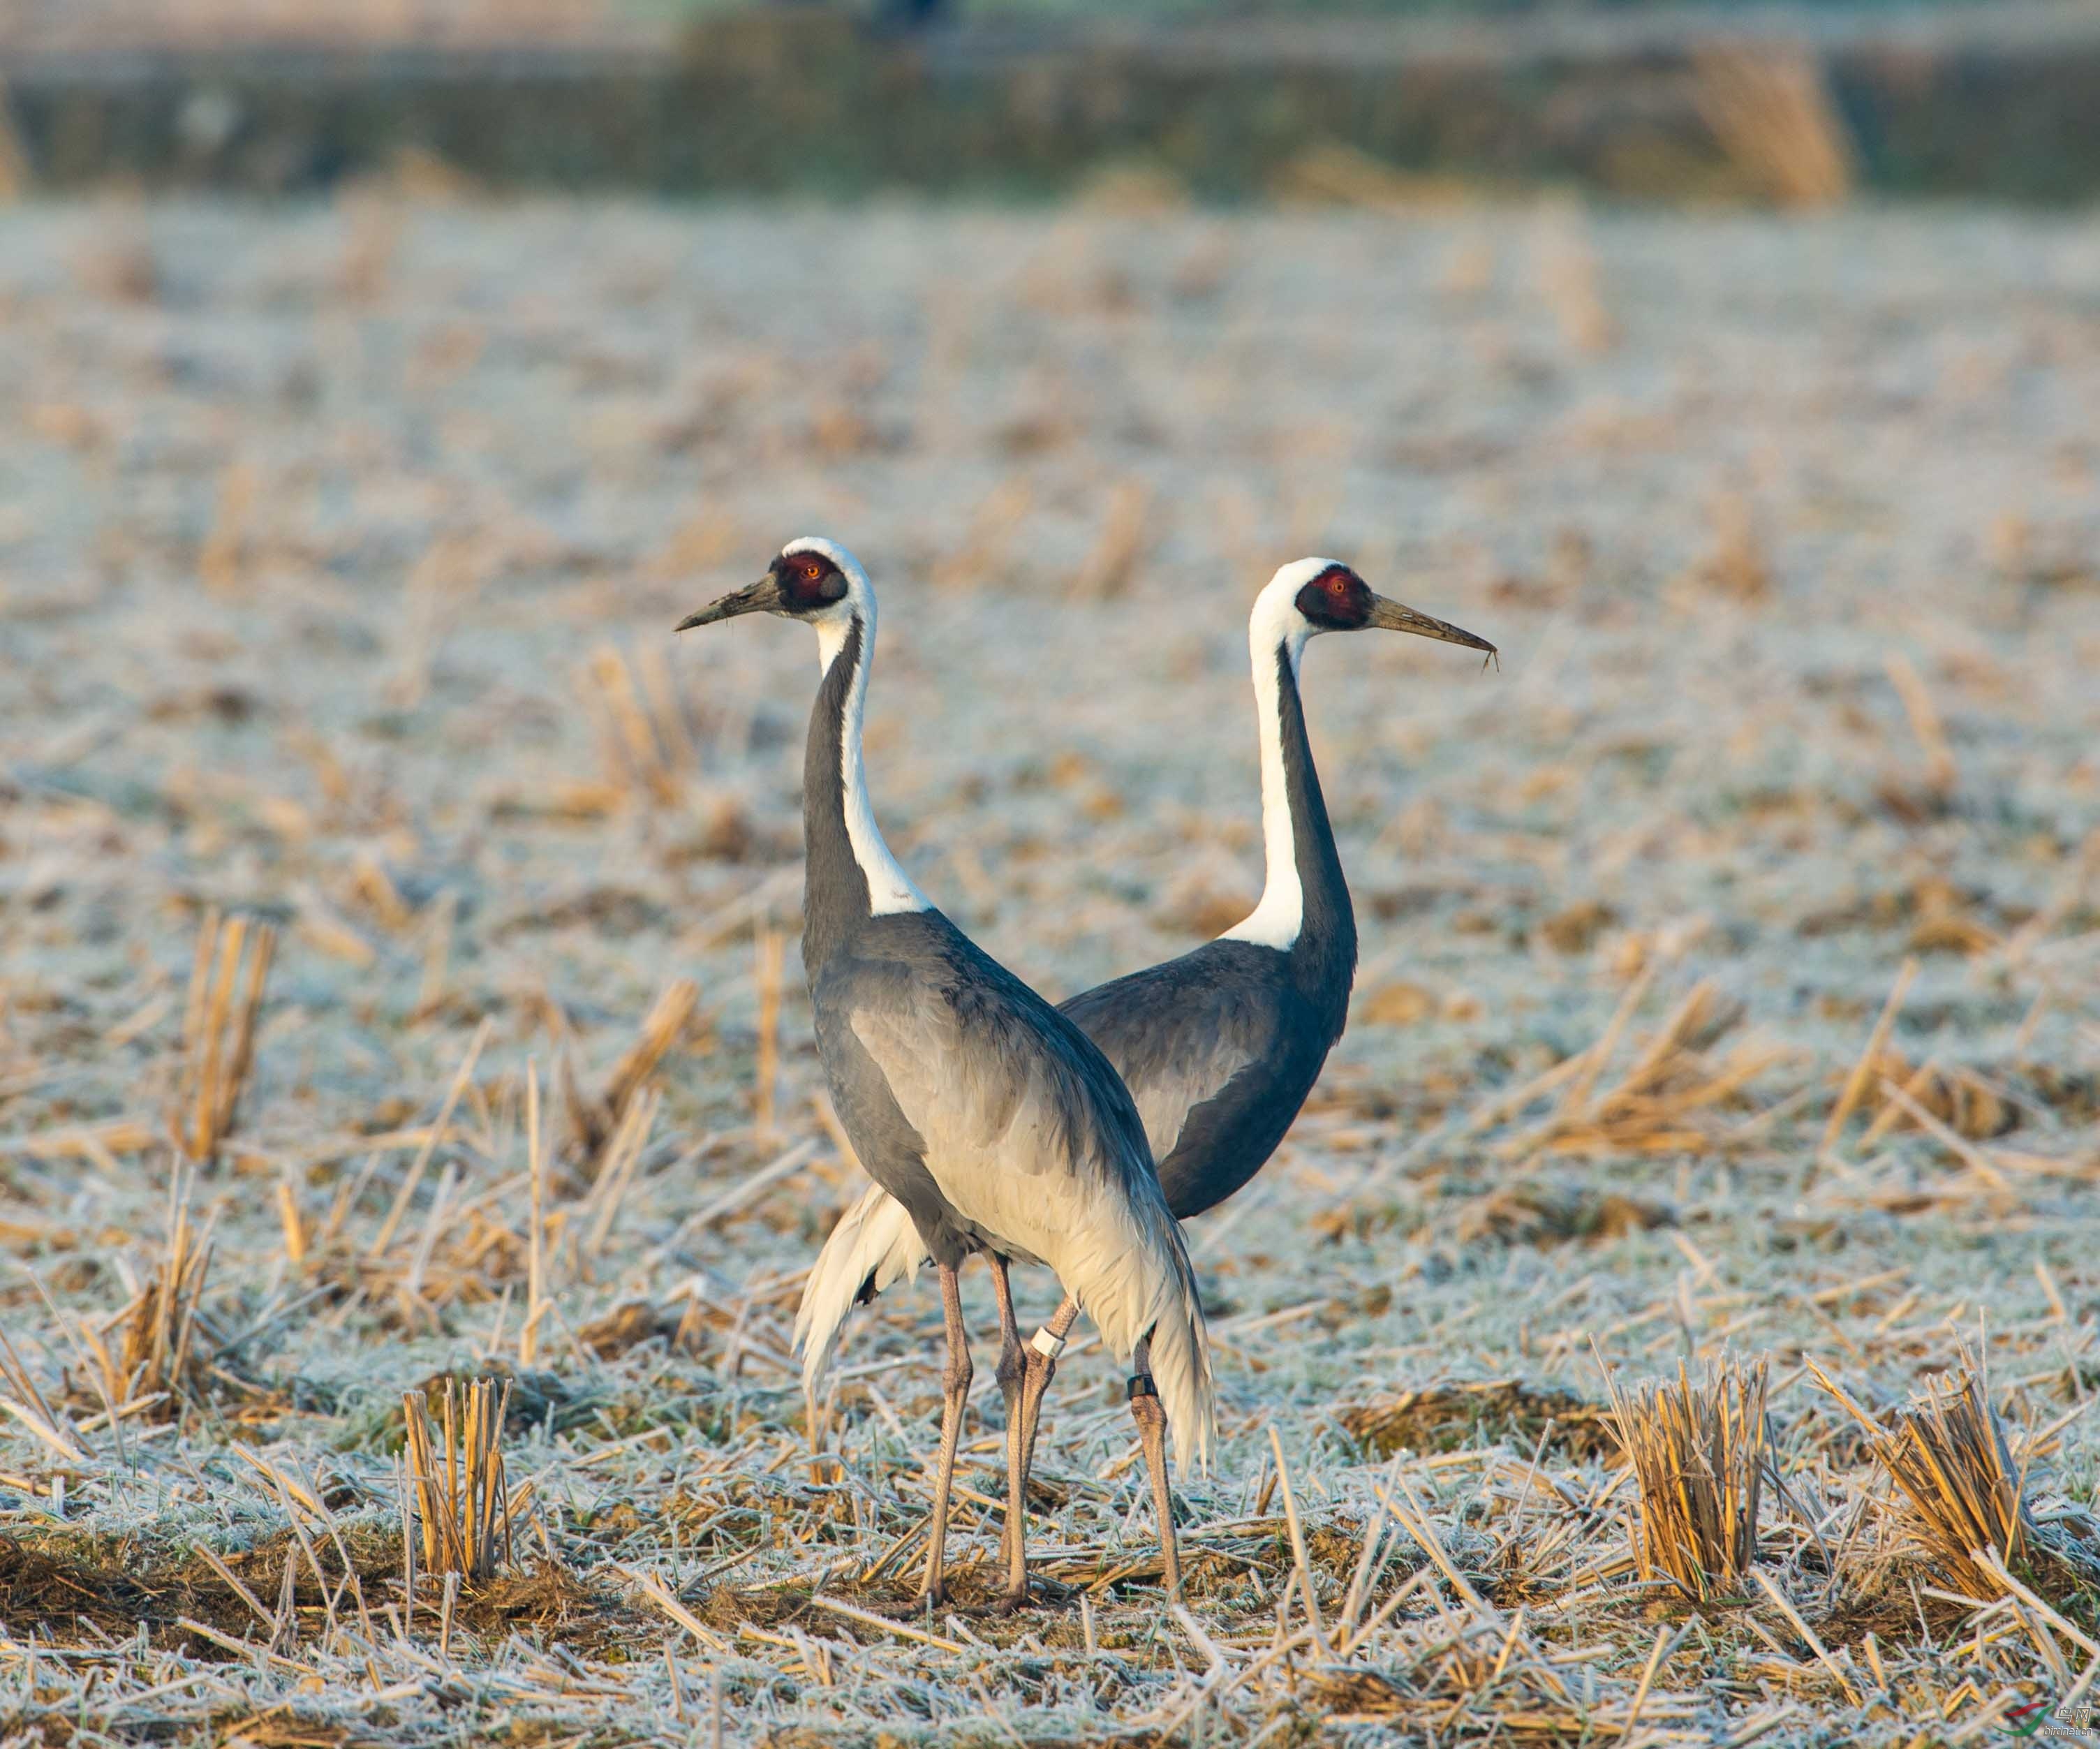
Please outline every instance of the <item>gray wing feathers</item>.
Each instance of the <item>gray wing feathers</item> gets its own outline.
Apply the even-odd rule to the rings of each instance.
[[[1150,1077],[1141,1076],[1130,1082],[1156,1161],[1163,1160],[1178,1144],[1189,1115],[1224,1089],[1241,1071],[1260,1057],[1234,1038],[1215,1037],[1200,1054],[1181,1061]]]
[[[995,1025],[966,1024],[955,1009],[937,997],[902,1008],[888,1004],[858,1007],[849,1015],[850,1029],[887,1083],[892,1098],[920,1140],[924,1164],[943,1195],[965,1217],[1039,1257],[1030,1234],[1052,1236],[1080,1220],[1112,1183],[1127,1192],[1152,1176],[1127,1104],[1118,1111],[1089,1084],[1084,1066],[1050,1046],[1005,1049],[1006,1035]]]
[[[1127,1358],[1139,1340],[1150,1336],[1156,1381],[1178,1446],[1185,1456],[1206,1464],[1215,1420],[1208,1350],[1198,1295],[1180,1231],[1154,1177],[1136,1113],[1108,1066],[1079,1034],[1012,1028],[994,1005],[964,1015],[944,992],[921,983],[915,1001],[856,1006],[849,1023],[923,1143],[924,1166],[955,1209],[1015,1255],[1032,1257],[1052,1266],[1118,1356]]]
[[[907,1209],[879,1186],[870,1186],[833,1229],[807,1279],[796,1317],[793,1342],[801,1350],[804,1387],[813,1401],[819,1396],[836,1353],[845,1320],[854,1306],[867,1296],[914,1278],[929,1255]]]
[[[1176,1146],[1189,1115],[1218,1094],[1243,1070],[1268,1058],[1277,1050],[1280,1007],[1264,982],[1220,976],[1216,943],[1206,950],[1096,987],[1070,1000],[1061,1009],[1096,1044],[1130,1089],[1143,1120],[1155,1162],[1163,1161]]]

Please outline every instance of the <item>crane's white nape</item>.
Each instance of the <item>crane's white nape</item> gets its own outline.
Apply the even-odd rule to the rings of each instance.
[[[1250,617],[1249,639],[1260,750],[1265,880],[1262,897],[1252,913],[1221,937],[1289,951],[1302,931],[1304,899],[1295,852],[1295,827],[1290,809],[1281,737],[1279,656],[1288,661],[1295,682],[1307,639],[1326,629],[1308,620],[1296,604],[1300,590],[1336,562],[1310,556],[1282,566],[1258,595]]]
[[[876,822],[867,788],[862,750],[862,723],[876,628],[876,600],[866,569],[849,550],[822,537],[805,536],[790,541],[782,550],[783,558],[811,551],[829,560],[845,580],[848,591],[840,600],[813,614],[803,615],[818,631],[820,670],[827,674],[845,648],[856,623],[861,627],[858,661],[845,702],[840,737],[841,778],[846,829],[854,859],[867,881],[871,915],[928,911],[934,908],[892,854]]]

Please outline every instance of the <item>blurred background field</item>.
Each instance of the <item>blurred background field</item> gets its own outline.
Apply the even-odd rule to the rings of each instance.
[[[2088,0],[1887,4],[1838,0],[1786,7],[1450,0],[1220,5],[1096,0],[902,0],[732,6],[707,0],[409,0],[315,6],[254,0],[15,0],[0,12],[0,73],[11,86],[0,163],[60,188],[127,179],[151,186],[293,192],[435,160],[483,187],[858,195],[906,188],[1042,198],[1114,174],[1235,201],[1273,196],[1415,197],[1556,183],[1643,199],[1814,202],[1854,182],[1874,191],[2066,202],[2100,192],[2100,11]]]
[[[1904,204],[1874,195],[1870,161],[1830,82],[1700,124],[1727,200],[1609,202],[1581,175],[1435,174],[1334,138],[1224,199],[1157,153],[1089,159],[1021,203],[752,181],[677,202],[471,170],[408,131],[264,201],[238,122],[223,157],[55,171],[33,111],[56,11],[16,6],[16,199],[0,210],[0,1729],[22,1741],[1990,1743],[2034,1703],[2083,1703],[2095,1621],[2096,1433],[2083,1412],[2100,1380],[2100,229],[2082,207]],[[820,1455],[786,1349],[799,1280],[835,1213],[858,1190],[822,1098],[796,954],[798,784],[812,672],[805,639],[766,621],[673,643],[668,626],[820,528],[870,563],[886,616],[870,706],[875,796],[915,878],[994,952],[1048,993],[1180,951],[1244,913],[1260,883],[1243,612],[1281,560],[1326,551],[1379,588],[1496,639],[1500,669],[1409,640],[1328,640],[1306,663],[1315,748],[1357,902],[1364,961],[1351,1027],[1304,1116],[1264,1176],[1190,1232],[1218,1342],[1224,1424],[1215,1471],[1186,1479],[1186,1610],[1162,1609],[1140,1467],[1111,1361],[1076,1349],[1052,1398],[1035,1529],[1052,1598],[1011,1620],[973,1608],[995,1557],[1002,1440],[983,1363],[957,1551],[964,1606],[934,1619],[902,1610],[938,1389],[934,1296],[897,1294],[860,1315]],[[474,18],[500,46],[615,16],[554,7],[392,15],[426,34]],[[1480,27],[1635,29],[1645,15],[1560,10]],[[645,64],[694,21],[617,15]],[[479,1491],[448,1495],[421,1454],[447,1448]],[[783,27],[892,52],[818,11]]]

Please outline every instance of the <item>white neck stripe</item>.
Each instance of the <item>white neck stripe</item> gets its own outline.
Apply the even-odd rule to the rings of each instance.
[[[862,751],[862,732],[866,698],[876,632],[873,594],[856,563],[840,567],[849,579],[849,597],[837,609],[817,621],[821,670],[827,674],[845,647],[856,619],[862,626],[859,657],[845,704],[840,731],[840,774],[845,821],[851,850],[867,885],[871,916],[932,910],[931,903],[911,880],[888,847],[876,822],[867,789]]]
[[[1260,753],[1266,885],[1255,911],[1220,939],[1242,940],[1286,951],[1296,942],[1303,926],[1304,897],[1295,854],[1296,830],[1288,791],[1282,738],[1279,656],[1289,661],[1295,683],[1311,627],[1295,604],[1303,580],[1295,574],[1307,561],[1280,572],[1257,599],[1250,622],[1249,637]]]

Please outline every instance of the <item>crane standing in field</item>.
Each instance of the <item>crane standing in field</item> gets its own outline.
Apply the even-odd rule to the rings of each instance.
[[[1374,594],[1349,566],[1312,557],[1282,566],[1255,601],[1249,631],[1260,749],[1266,881],[1260,903],[1241,924],[1189,953],[1077,995],[1061,1007],[1102,1049],[1130,1089],[1145,1121],[1167,1205],[1184,1220],[1235,1195],[1266,1162],[1296,1116],[1344,1025],[1357,952],[1353,912],[1307,737],[1299,673],[1307,641],[1323,633],[1379,629],[1406,632],[1495,654],[1493,646],[1469,633]],[[818,1392],[850,1308],[916,1272],[928,1255],[910,1219],[878,1181],[839,1221],[806,1283],[796,1325],[807,1389]],[[1079,1307],[1069,1296],[1025,1351],[1002,1363],[1019,1369],[1022,1461],[1031,1460],[1041,1402]],[[1140,1371],[1129,1387],[1151,1477],[1170,1592],[1180,1583],[1154,1381]]]
[[[861,733],[876,631],[876,599],[864,569],[847,550],[823,539],[800,538],[784,547],[761,580],[687,617],[679,631],[760,611],[803,621],[817,630],[823,677],[810,723],[804,777],[805,851],[803,950],[820,1056],[839,1119],[862,1165],[890,1198],[939,1274],[949,1347],[924,1599],[942,1600],[947,1511],[971,1368],[956,1272],[973,1251],[990,1257],[1002,1324],[1002,1385],[1008,1383],[1008,1604],[1026,1599],[1025,1512],[1027,1451],[1008,1263],[1013,1259],[1048,1264],[1113,1349],[1156,1381],[1182,1459],[1207,1460],[1215,1420],[1207,1331],[1182,1236],[1155,1177],[1142,1120],[1116,1072],[1079,1027],[976,947],[920,894],[889,850],[875,822],[865,783]]]

